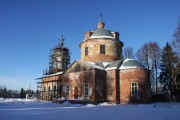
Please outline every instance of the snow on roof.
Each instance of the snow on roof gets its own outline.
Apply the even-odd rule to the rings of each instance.
[[[92,36],[89,38],[113,38],[115,37],[107,36]]]
[[[117,67],[108,67],[104,70],[110,70],[117,69]]]
[[[94,31],[92,34],[90,38],[114,38],[113,35],[110,30],[102,28],[99,28],[95,30]]]
[[[103,68],[95,64],[95,62],[88,62],[80,60],[76,60],[82,63],[87,65],[88,66],[92,67],[93,68],[104,70]]]
[[[104,67],[107,67],[110,63],[111,62],[102,62]]]
[[[118,69],[135,69],[139,68],[142,69],[146,69],[141,63],[133,59],[125,59],[122,64],[120,68]]]
[[[80,60],[76,60],[84,64],[93,68],[102,70],[106,70],[121,69],[119,70],[124,69],[140,69],[138,68],[142,69],[146,69],[141,63],[133,59],[121,59],[123,60],[118,60],[110,62],[101,62],[100,64],[98,63],[92,62],[88,62]],[[59,72],[52,74],[42,77],[42,78],[46,77],[49,77],[62,74],[64,72],[60,71],[62,72]],[[41,79],[41,78],[37,78],[40,79]]]
[[[106,70],[110,70],[117,69],[121,66],[123,60],[118,60],[110,62],[108,66],[104,69]]]
[[[121,69],[140,69],[138,68],[142,69],[146,69],[141,63],[133,59],[124,59],[120,60],[117,60],[110,63],[108,64],[110,65],[106,65],[108,66],[104,69],[106,70]]]
[[[40,79],[53,76],[62,74],[64,71],[60,71],[62,72],[58,72],[53,74],[47,75],[36,79]]]
[[[46,76],[50,76],[59,75],[61,74],[65,71],[60,71],[62,72],[59,72],[52,74]]]

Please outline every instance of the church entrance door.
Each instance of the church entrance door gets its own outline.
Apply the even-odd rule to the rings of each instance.
[[[74,87],[74,99],[77,99],[78,97],[78,87]]]

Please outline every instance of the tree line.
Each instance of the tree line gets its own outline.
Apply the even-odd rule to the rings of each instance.
[[[142,47],[137,50],[137,52],[134,52],[132,47],[127,47],[123,49],[123,57],[126,58],[132,58],[136,59],[143,64],[146,68],[150,70],[151,74],[150,78],[151,82],[152,88],[153,93],[157,93],[160,91],[166,91],[170,92],[171,98],[172,100],[173,96],[175,96],[180,98],[180,20],[177,26],[177,28],[173,36],[173,39],[169,42],[167,42],[165,46],[162,49],[156,41],[152,41],[145,43]]]
[[[20,91],[18,90],[7,89],[6,86],[2,85],[0,85],[0,97],[5,98],[26,98],[26,94],[29,94],[34,95],[34,91],[29,89],[28,90],[24,90],[22,87]]]

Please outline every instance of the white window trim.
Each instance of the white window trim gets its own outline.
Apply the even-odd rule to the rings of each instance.
[[[84,96],[89,96],[89,83],[84,83],[84,92]],[[86,94],[86,90],[85,89],[88,88],[88,94]],[[88,85],[88,87],[85,87],[85,85]]]
[[[101,54],[106,54],[106,46],[104,45],[100,45],[100,53]],[[101,48],[101,47],[105,47],[103,48]]]
[[[131,82],[131,95],[134,96],[138,95],[140,93],[138,91],[138,82]],[[137,87],[137,94],[133,94],[133,88],[134,88]],[[136,83],[137,85],[137,86],[132,86],[132,83]]]

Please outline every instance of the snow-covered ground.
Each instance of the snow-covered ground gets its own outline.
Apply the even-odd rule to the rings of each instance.
[[[97,105],[88,104],[86,105],[72,104],[68,102],[62,103],[64,104],[59,104],[55,103],[42,101],[35,99],[6,99],[0,98],[0,120],[73,120],[126,120],[180,120],[180,103],[164,103],[142,104],[134,105],[130,104],[128,105],[122,104],[116,105],[104,103]]]

